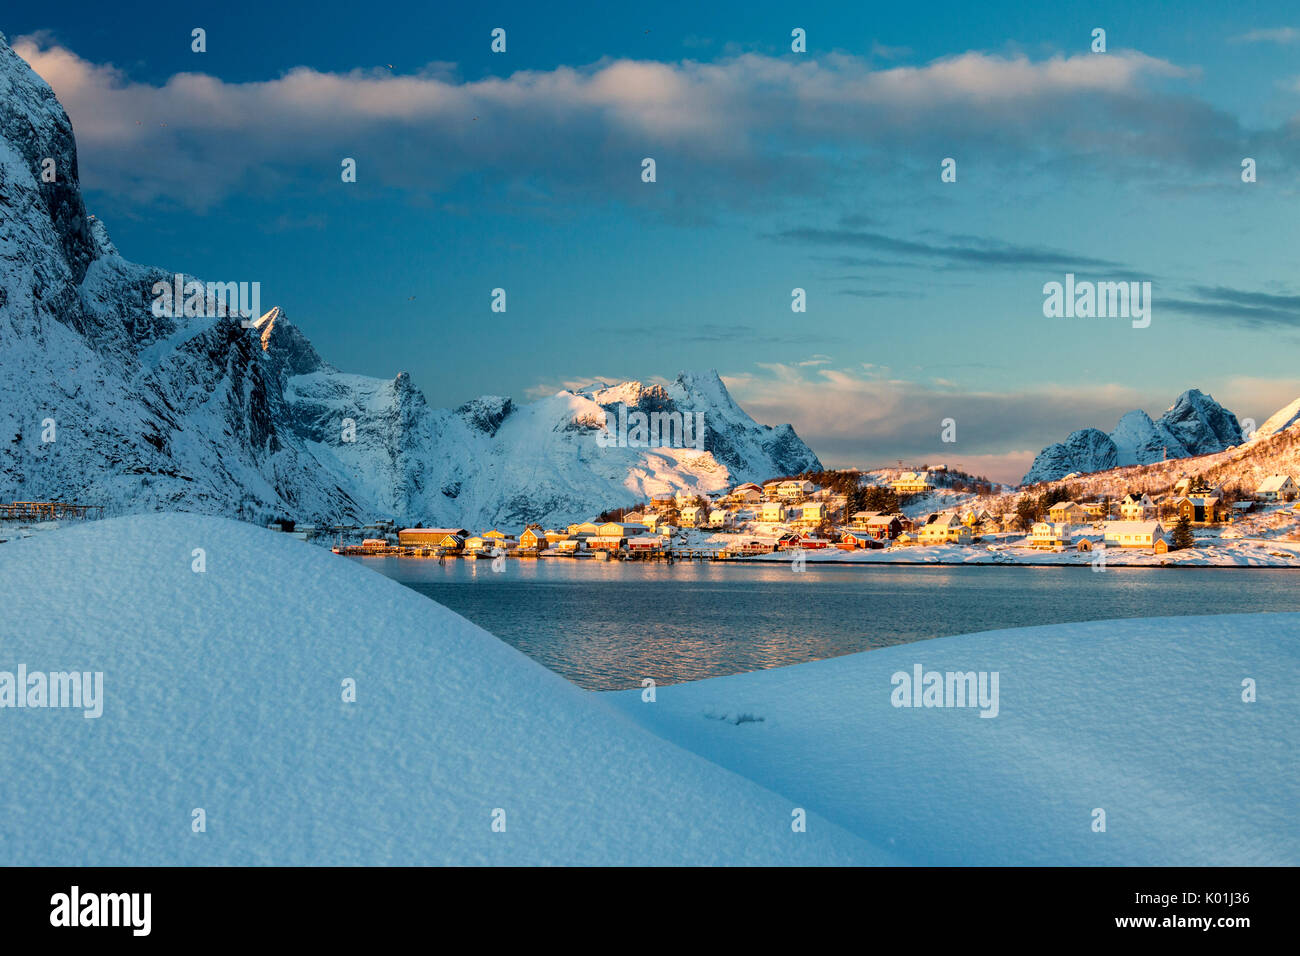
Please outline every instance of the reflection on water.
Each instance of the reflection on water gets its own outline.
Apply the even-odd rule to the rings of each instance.
[[[1285,570],[1216,569],[1117,569],[1006,567],[858,567],[809,565],[804,574],[793,574],[786,565],[622,563],[566,560],[509,560],[504,573],[494,573],[488,561],[369,558],[355,559],[449,607],[580,686],[601,690],[637,687],[645,676],[665,684],[786,665],[935,637],[1007,627],[1125,617],[1300,610],[1300,576]]]

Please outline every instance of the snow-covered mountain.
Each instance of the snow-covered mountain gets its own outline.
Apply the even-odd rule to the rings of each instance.
[[[281,513],[304,521],[379,518],[472,526],[568,521],[663,490],[710,489],[821,467],[816,457],[787,424],[774,428],[757,424],[733,401],[716,373],[684,373],[668,387],[628,382],[563,392],[526,405],[501,397],[482,397],[451,411],[431,408],[405,372],[388,381],[344,373],[327,363],[278,308],[245,329],[236,317],[175,317],[154,315],[154,283],[173,283],[173,273],[125,261],[81,200],[73,130],[54,93],[0,37],[0,395],[0,498],[76,500],[104,506],[109,514],[168,509],[224,514],[258,521]],[[701,449],[609,447],[596,439],[621,405],[647,412],[702,414],[706,432]],[[43,181],[47,158],[53,160],[54,182]]]
[[[1093,473],[1116,467],[1153,463],[1168,459],[1183,458],[1220,452],[1243,441],[1243,436],[1237,418],[1210,396],[1196,389],[1189,389],[1180,395],[1173,405],[1155,421],[1143,410],[1134,410],[1122,416],[1114,430],[1107,434],[1095,428],[1080,429],[1070,434],[1065,441],[1048,446],[1039,454],[1022,480],[1025,485],[1058,479],[1072,473]]]

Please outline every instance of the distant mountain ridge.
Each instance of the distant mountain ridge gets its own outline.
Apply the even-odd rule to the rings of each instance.
[[[1220,452],[1243,441],[1243,434],[1236,416],[1206,394],[1194,388],[1183,392],[1160,418],[1154,420],[1143,410],[1134,410],[1122,416],[1115,429],[1108,434],[1094,427],[1074,431],[1062,442],[1048,446],[1041,451],[1021,481],[1026,485],[1056,480],[1072,473],[1090,473],[1120,467]]]
[[[386,380],[341,372],[328,363],[277,307],[246,328],[235,318],[157,316],[151,307],[155,282],[172,283],[173,273],[122,259],[100,221],[88,216],[80,193],[73,130],[54,93],[0,38],[0,395],[0,498],[77,500],[105,506],[109,514],[180,509],[261,520],[278,515],[321,522],[380,518],[475,527],[563,522],[590,517],[593,509],[630,503],[657,491],[712,491],[740,482],[820,468],[818,459],[787,424],[774,428],[756,423],[733,401],[716,372],[683,373],[667,387],[630,382],[565,391],[526,405],[498,395],[481,397],[452,410],[431,408],[405,372]],[[704,415],[703,448],[603,447],[595,438],[619,406]],[[57,182],[41,182],[42,159],[54,158]]]

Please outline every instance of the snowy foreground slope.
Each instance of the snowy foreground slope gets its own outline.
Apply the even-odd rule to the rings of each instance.
[[[1095,622],[997,631],[914,643],[807,664],[662,688],[653,708],[628,691],[605,696],[623,711],[658,733],[786,796],[918,865],[1300,865],[1300,687],[1300,614],[1262,614]],[[924,670],[999,672],[999,714],[983,719],[977,709],[894,708],[892,674]],[[1255,679],[1259,699],[1246,704],[1241,697],[1243,678]],[[1092,832],[1092,812],[1099,807],[1106,812],[1106,833]]]
[[[222,519],[174,514],[113,519],[45,533],[0,547],[0,671],[104,671],[104,714],[87,720],[79,709],[0,709],[0,862],[23,864],[314,864],[433,863],[715,864],[1300,863],[1296,753],[1300,751],[1300,614],[1067,625],[940,639],[787,668],[658,689],[658,698],[583,692],[445,608],[359,565],[289,538]],[[986,720],[974,709],[894,709],[890,676],[917,663],[928,669],[999,671],[999,715]],[[1259,702],[1240,702],[1242,678],[1258,681]],[[807,833],[791,832],[791,810],[808,810]],[[1109,814],[1106,834],[1089,829],[1096,806]],[[356,703],[341,700],[343,679],[356,679]],[[207,832],[190,831],[195,807],[206,812]],[[495,808],[506,810],[506,833],[490,828]],[[192,570],[200,547],[207,570]]]
[[[199,516],[163,515],[115,519],[45,534],[0,548],[0,671],[103,670],[105,709],[97,720],[68,709],[0,709],[0,861],[11,864],[484,864],[883,863],[893,857],[814,816],[805,835],[791,833],[789,802],[656,736],[445,608],[391,581],[317,548],[246,525]],[[341,702],[341,680],[356,679],[357,703]],[[194,807],[206,811],[207,832],[190,832]],[[491,831],[495,808],[506,810],[506,833]],[[194,548],[205,550],[206,572],[192,571]]]

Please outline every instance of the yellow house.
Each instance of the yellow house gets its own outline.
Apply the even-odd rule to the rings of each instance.
[[[693,506],[682,507],[679,512],[679,518],[680,522],[683,527],[693,528],[699,525],[702,521],[703,509],[697,506]]]
[[[776,502],[766,502],[761,505],[760,516],[760,521],[774,523],[784,522],[787,517],[787,511],[785,505],[778,501]]]
[[[643,524],[632,524],[610,521],[596,527],[596,535],[603,538],[613,537],[617,538],[630,537],[646,533],[649,529]]]
[[[1059,524],[1085,523],[1088,518],[1086,511],[1077,503],[1069,501],[1063,501],[1055,504],[1050,507],[1048,512],[1051,522]]]
[[[827,507],[824,503],[818,502],[807,502],[800,506],[800,522],[805,524],[814,525],[818,524],[826,518],[828,513]]]
[[[914,472],[906,472],[897,479],[890,482],[890,487],[896,494],[905,495],[929,493],[934,487],[927,481],[925,477]]]

